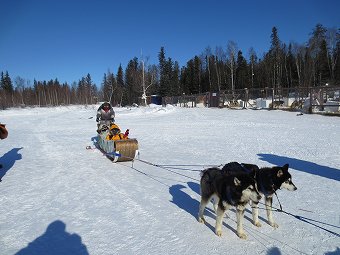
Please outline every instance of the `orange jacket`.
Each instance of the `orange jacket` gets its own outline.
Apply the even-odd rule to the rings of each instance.
[[[106,137],[106,140],[125,140],[129,138],[124,135],[125,134],[120,133],[119,134],[113,135],[108,134]]]
[[[124,140],[128,139],[129,131],[128,129],[125,133],[126,134],[121,133],[121,131],[118,125],[114,123],[112,124],[111,124],[109,132],[107,136],[106,135],[106,140]]]

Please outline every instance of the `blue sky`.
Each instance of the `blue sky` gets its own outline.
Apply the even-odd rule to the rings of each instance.
[[[150,0],[122,0],[118,1],[96,0],[0,0],[1,7],[0,24],[0,71],[8,71],[13,81],[16,76],[31,80],[48,80],[57,78],[61,82],[71,83],[90,73],[94,82],[98,85],[102,82],[103,74],[109,70],[115,74],[120,63],[125,68],[129,60],[135,57],[141,58],[141,51],[150,64],[158,64],[157,56],[162,45],[165,49],[166,57],[170,57],[182,66],[191,58],[202,53],[208,45],[214,50],[216,46],[226,48],[227,42],[233,39],[246,57],[250,47],[254,48],[260,58],[269,48],[271,31],[273,26],[277,27],[280,40],[286,43],[292,42],[305,43],[316,24],[320,23],[326,27],[340,27],[340,1],[336,0],[294,0],[279,1],[271,0],[234,1],[212,0],[174,0],[170,1]]]

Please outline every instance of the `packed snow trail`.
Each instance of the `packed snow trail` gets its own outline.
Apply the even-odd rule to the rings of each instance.
[[[112,164],[99,150],[85,150],[86,146],[93,146],[96,135],[95,113],[98,105],[85,107],[79,106],[66,107],[13,109],[0,111],[0,121],[7,124],[9,136],[0,142],[0,163],[5,166],[0,171],[2,178],[0,185],[0,253],[4,255],[41,253],[50,254],[149,254],[329,254],[339,254],[340,205],[338,201],[340,162],[340,118],[314,115],[297,116],[293,112],[214,109],[201,108],[189,109],[170,107],[115,108],[117,124],[124,130],[130,128],[130,136],[138,139],[141,159],[171,170],[170,171],[138,161]],[[261,229],[252,225],[250,207],[246,211],[244,225],[248,240],[240,240],[235,233],[236,226],[234,209],[229,211],[224,219],[223,235],[220,239],[214,234],[215,214],[210,204],[205,211],[206,225],[197,222],[199,200],[199,171],[170,168],[176,165],[201,165],[196,170],[206,166],[224,164],[232,161],[245,162],[265,166],[289,164],[294,183],[298,188],[296,192],[281,191],[277,192],[284,211],[302,217],[299,219],[281,212],[274,212],[274,217],[279,226],[276,230],[267,224],[265,210],[260,210]],[[280,208],[275,197],[273,207]]]

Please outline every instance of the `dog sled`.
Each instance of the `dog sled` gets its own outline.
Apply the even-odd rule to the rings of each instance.
[[[114,123],[109,126],[103,125],[98,128],[97,145],[102,152],[110,159],[114,162],[133,161],[139,154],[138,147],[138,143],[137,139],[128,137],[129,133],[128,128],[125,133],[121,133],[120,128]]]

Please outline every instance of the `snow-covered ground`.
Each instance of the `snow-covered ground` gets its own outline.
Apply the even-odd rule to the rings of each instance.
[[[18,109],[0,111],[0,122],[7,124],[9,135],[7,139],[0,141],[0,161],[3,165],[0,174],[0,255],[25,254],[73,255],[78,254],[104,255],[109,254],[143,254],[147,255],[176,254],[340,254],[340,206],[339,202],[340,180],[340,118],[315,115],[298,115],[292,112],[257,110],[232,110],[222,109],[162,107],[116,108],[116,123],[124,130],[130,128],[130,137],[138,138],[140,149],[140,159],[159,165],[173,165],[166,169],[149,165],[139,161],[114,164],[97,150],[85,150],[86,146],[92,146],[96,136],[95,114],[97,106],[74,106],[70,107]],[[298,190],[294,192],[277,191],[283,210],[293,215],[274,211],[274,218],[279,225],[279,229],[274,229],[267,224],[265,210],[260,210],[261,229],[252,225],[250,209],[246,210],[244,226],[249,239],[241,241],[236,234],[235,211],[231,210],[224,219],[223,236],[219,237],[214,234],[215,215],[210,204],[205,212],[207,225],[198,223],[197,218],[199,199],[199,173],[205,166],[225,164],[232,161],[250,163],[266,166],[290,164],[290,171]],[[275,197],[273,206],[280,207]]]

